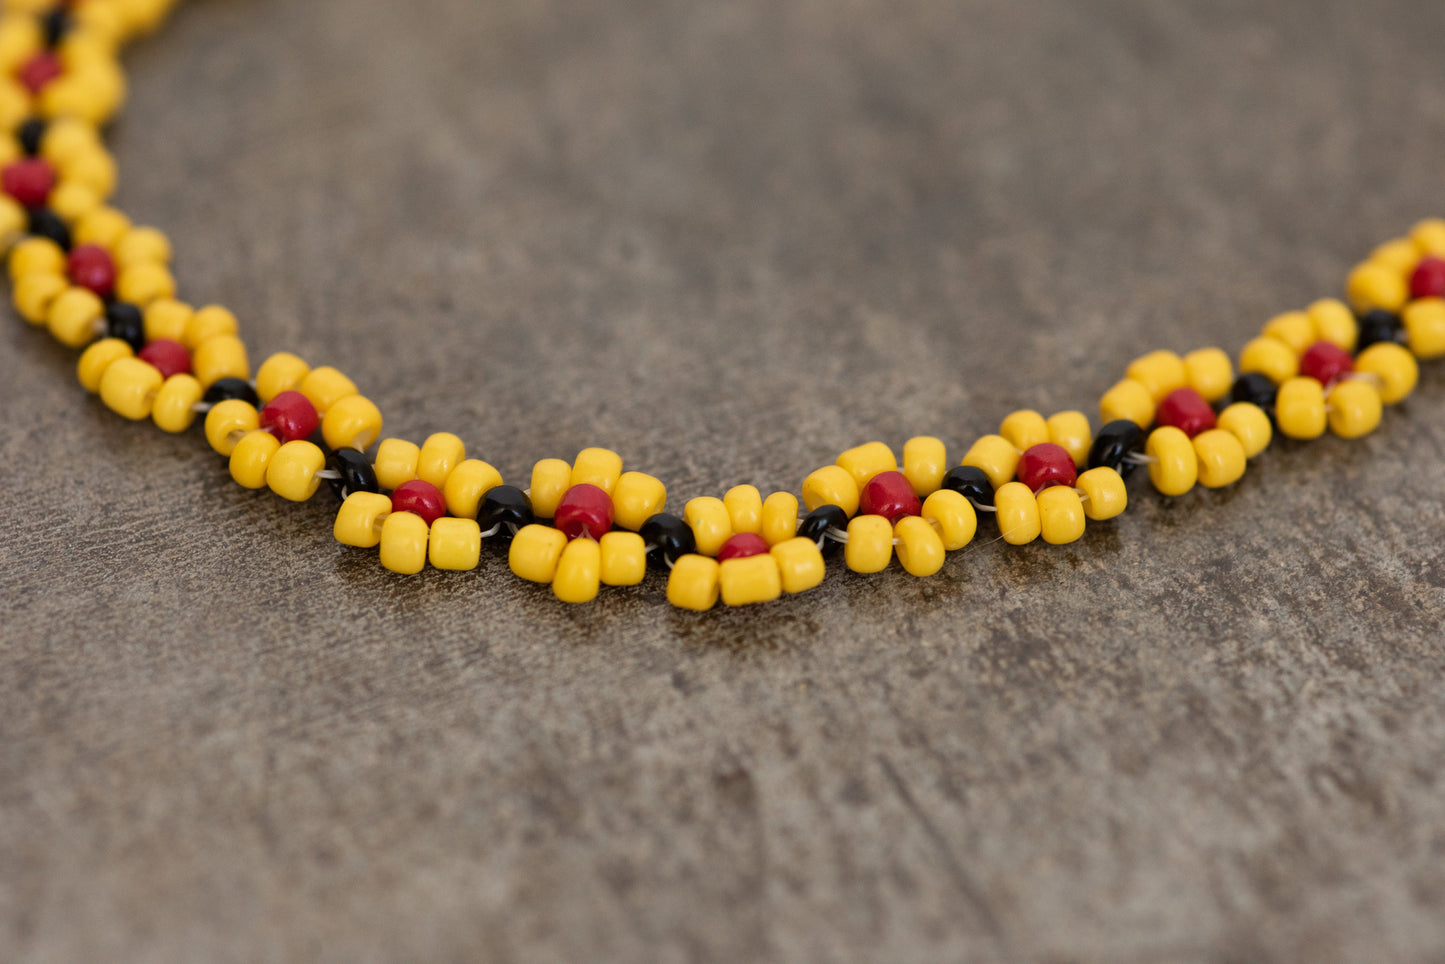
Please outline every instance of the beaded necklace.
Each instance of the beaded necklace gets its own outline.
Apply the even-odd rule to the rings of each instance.
[[[914,577],[932,576],[986,524],[1010,545],[1074,543],[1089,523],[1109,521],[1129,505],[1126,477],[1142,465],[1155,489],[1167,497],[1234,484],[1277,435],[1299,440],[1366,436],[1418,383],[1418,360],[1445,357],[1445,219],[1422,220],[1407,236],[1382,244],[1348,274],[1343,300],[1327,298],[1270,319],[1234,360],[1220,348],[1152,352],[1135,360],[1099,400],[1097,433],[1082,411],[1015,411],[952,465],[944,441],[927,435],[907,440],[900,455],[880,440],[857,446],[805,477],[798,495],[743,485],[686,501],[681,516],[667,513],[667,487],[605,448],[586,448],[573,459],[537,461],[525,488],[509,484],[451,433],[435,433],[419,444],[382,436],[382,413],[342,372],[280,351],[254,370],[233,313],[217,305],[197,308],[177,298],[168,238],[108,205],[118,173],[99,131],[124,101],[125,81],[116,57],[124,42],[158,27],[177,0],[3,0],[0,47],[0,246],[8,255],[13,301],[19,315],[79,352],[79,382],[119,416],[180,434],[197,422],[237,483],[301,503],[325,484],[339,499],[333,534],[345,546],[378,551],[382,567],[400,574],[477,568],[485,542],[503,545],[517,577],[545,585],[564,603],[588,602],[605,586],[636,586],[652,565],[667,570],[667,601],[689,611],[764,602],[815,588],[829,572],[824,556],[841,551],[843,568],[866,575],[898,564]]]

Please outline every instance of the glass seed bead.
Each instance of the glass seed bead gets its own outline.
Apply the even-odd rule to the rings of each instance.
[[[1143,452],[1146,435],[1140,425],[1128,419],[1120,419],[1108,423],[1101,427],[1090,449],[1087,465],[1091,469],[1106,467],[1126,478],[1138,464],[1127,457]]]
[[[1314,326],[1306,311],[1289,311],[1274,317],[1264,325],[1261,334],[1268,337],[1272,337],[1282,342],[1298,355],[1303,352],[1314,340]]]
[[[1249,403],[1267,411],[1273,408],[1277,392],[1277,384],[1267,376],[1259,373],[1245,373],[1238,377],[1231,388],[1230,399],[1232,403]]]
[[[1151,424],[1154,416],[1154,401],[1148,389],[1138,381],[1126,378],[1117,383],[1105,393],[1100,402],[1100,421],[1105,424],[1119,420],[1131,420],[1142,428]]]
[[[616,452],[603,448],[592,447],[581,450],[572,465],[571,485],[588,484],[601,488],[610,498],[622,473],[623,460]]]
[[[266,481],[269,488],[276,494],[289,501],[300,502],[309,500],[318,489],[321,481],[316,474],[325,468],[325,455],[319,447],[306,440],[285,441],[271,458],[266,470]]]
[[[1423,257],[1410,276],[1410,298],[1417,299],[1431,297],[1445,297],[1445,259],[1435,256]]]
[[[1226,429],[1218,428],[1203,432],[1192,439],[1198,465],[1198,483],[1207,488],[1220,488],[1236,482],[1245,473],[1247,456],[1243,445],[1235,435]]]
[[[23,158],[6,165],[0,172],[0,187],[22,205],[32,209],[43,207],[56,183],[56,172],[49,162],[38,158]]]
[[[1355,347],[1358,352],[1377,343],[1403,343],[1405,339],[1403,323],[1399,314],[1376,309],[1367,313],[1359,321],[1358,339]]]
[[[1411,240],[1422,254],[1438,256],[1445,256],[1445,219],[1439,218],[1426,218],[1418,222],[1412,229],[1409,236]]]
[[[1036,496],[1040,522],[1040,534],[1044,542],[1054,545],[1068,544],[1078,540],[1085,533],[1086,517],[1083,503],[1078,492],[1072,487],[1054,486],[1040,491]]]
[[[442,488],[448,511],[451,515],[471,519],[477,518],[482,500],[487,492],[503,483],[501,473],[488,463],[477,459],[465,459],[451,472]],[[343,400],[328,413],[328,418],[341,406],[350,400]]]
[[[69,254],[67,262],[68,272],[72,283],[90,290],[102,298],[108,298],[113,294],[116,281],[116,266],[109,252],[99,245],[81,245],[73,248]]]
[[[916,577],[926,577],[936,574],[942,567],[946,558],[945,547],[939,532],[929,521],[917,516],[907,516],[898,520],[893,528],[897,544],[894,548],[900,564],[906,572]]]
[[[543,459],[535,463],[531,476],[529,493],[534,513],[539,518],[552,518],[558,504],[571,485],[571,466],[562,459]]]
[[[1235,402],[1224,409],[1218,416],[1218,427],[1233,434],[1241,444],[1246,458],[1253,458],[1268,447],[1272,440],[1273,430],[1271,420],[1264,410],[1251,402]]]
[[[835,505],[822,505],[808,513],[797,525],[795,536],[805,538],[822,548],[829,545],[837,544],[835,540],[825,540],[825,536],[830,530],[839,533],[846,531],[848,524],[848,517],[841,508]]]
[[[1041,414],[1033,410],[1017,410],[1004,417],[997,434],[1008,440],[1018,451],[1024,451],[1035,445],[1048,442],[1050,438],[1047,423]]]
[[[1192,388],[1182,388],[1174,391],[1161,400],[1156,413],[1156,425],[1171,425],[1178,428],[1191,438],[1216,426],[1216,416],[1214,410],[1204,398]]]
[[[1319,341],[1312,344],[1305,350],[1300,359],[1300,375],[1310,377],[1327,386],[1353,371],[1353,359],[1349,352],[1329,342]]]
[[[378,494],[380,487],[373,468],[363,453],[354,450],[342,449],[328,453],[326,464],[327,469],[338,477],[327,479],[328,485],[337,498],[344,501],[354,494],[359,493]],[[388,512],[390,504],[388,500]]]
[[[1145,454],[1154,460],[1148,464],[1148,469],[1151,480],[1157,490],[1167,496],[1180,496],[1191,490],[1198,480],[1198,460],[1190,439],[1182,430],[1172,426],[1164,426],[1155,429],[1150,433],[1146,442]]]
[[[1355,379],[1337,382],[1329,389],[1326,397],[1327,417],[1330,430],[1339,437],[1347,439],[1359,438],[1372,432],[1378,427],[1382,416],[1382,400],[1379,391],[1369,381]]]
[[[894,470],[877,473],[864,486],[860,495],[860,513],[883,516],[892,524],[902,517],[918,515],[921,511],[921,501],[914,491],[911,484],[903,473]]]
[[[1128,507],[1127,489],[1122,476],[1112,468],[1100,466],[1082,473],[1077,480],[1077,486],[1085,498],[1083,502],[1085,515],[1092,521],[1105,521],[1117,517]]]
[[[610,586],[633,586],[641,583],[645,576],[647,560],[646,543],[638,533],[629,531],[614,531],[608,533],[599,541],[600,563],[600,579],[602,584]]]
[[[259,415],[261,428],[272,433],[282,442],[309,439],[318,427],[319,419],[315,409],[307,398],[298,392],[292,391],[283,393],[268,401],[261,409]]]
[[[112,255],[116,264],[123,267],[143,262],[151,262],[168,265],[172,257],[171,243],[164,233],[153,227],[133,226],[117,239]]]
[[[1187,383],[1187,374],[1183,361],[1176,353],[1166,350],[1156,350],[1136,359],[1126,368],[1126,377],[1143,385],[1154,402]]]
[[[153,422],[164,432],[175,434],[187,431],[197,418],[196,407],[202,396],[202,389],[199,382],[190,374],[178,373],[166,377],[155,398],[151,415]]]
[[[74,240],[76,244],[96,243],[109,248],[126,231],[131,227],[131,221],[124,213],[110,206],[104,206],[92,212],[76,223],[74,230]],[[73,157],[65,162],[70,163]]]
[[[974,506],[993,506],[995,489],[988,474],[976,466],[960,465],[949,470],[942,479],[940,489],[956,492],[964,497]]]
[[[873,476],[886,471],[896,471],[898,467],[893,451],[884,442],[874,441],[850,449],[839,455],[836,464],[850,475],[859,491]]]
[[[761,533],[770,546],[776,546],[797,536],[800,506],[797,497],[789,492],[779,491],[771,494],[763,501]]]
[[[489,532],[496,530],[492,537],[505,541],[510,540],[517,531],[533,523],[532,505],[527,495],[517,487],[503,484],[487,490],[480,503],[477,514],[477,520],[482,531]]]
[[[137,353],[151,340],[161,340],[148,338],[142,312],[133,304],[119,302],[103,307],[107,336],[126,340]],[[190,365],[188,356],[187,368]]]
[[[1258,373],[1264,375],[1277,385],[1298,374],[1298,355],[1288,345],[1276,338],[1261,335],[1247,343],[1241,352],[1238,369],[1242,373]]]
[[[442,493],[431,483],[418,479],[413,479],[395,488],[391,495],[393,512],[399,513],[408,512],[418,515],[429,525],[446,514],[446,506]]]
[[[596,598],[601,582],[601,553],[599,543],[589,539],[573,539],[564,548],[559,558],[552,582],[553,593],[560,601],[571,604],[579,604],[589,602]],[[605,493],[600,486],[594,486]]]
[[[26,321],[34,325],[46,324],[51,309],[56,300],[70,289],[67,280],[59,275],[37,273],[24,276],[15,284],[12,294],[13,302],[17,310]]]
[[[723,502],[728,512],[732,531],[736,533],[760,533],[762,525],[762,495],[756,487],[744,484],[732,487],[723,495]]]
[[[54,211],[45,207],[33,207],[28,209],[28,233],[51,240],[64,250],[70,250],[73,240],[73,234],[68,224]]]
[[[666,488],[660,480],[643,472],[628,471],[619,476],[613,490],[614,525],[635,532],[651,517],[664,509],[666,501]]]
[[[948,489],[938,489],[923,502],[921,517],[935,526],[946,551],[952,551],[962,548],[972,541],[977,529],[977,513],[970,501],[960,492]]]
[[[111,363],[120,358],[134,357],[134,352],[130,345],[122,339],[106,338],[93,343],[84,350],[77,365],[78,379],[86,390],[93,394],[99,391],[102,376]]]
[[[375,548],[380,542],[382,521],[391,514],[391,501],[387,496],[367,491],[357,491],[347,495],[338,511],[333,528],[333,536],[340,544],[360,548]]]
[[[469,518],[442,517],[434,521],[431,525],[428,537],[428,560],[435,569],[446,571],[469,571],[477,568],[480,559],[481,537],[478,522]]]
[[[374,462],[374,466],[379,483],[383,489],[394,490],[404,484],[417,478],[416,470],[421,448],[411,442],[394,438],[389,438],[382,441],[378,447]]]
[[[188,304],[172,299],[158,299],[142,309],[137,306],[132,306],[142,311],[144,333],[147,340],[163,338],[182,342],[186,326],[193,311]]]
[[[903,449],[903,471],[918,498],[923,498],[937,490],[948,468],[947,451],[944,442],[936,437],[922,436],[909,439]]]
[[[205,404],[212,405],[228,399],[240,399],[258,408],[261,404],[258,394],[250,383],[242,379],[236,378],[224,378],[218,380],[205,389],[202,400]]]
[[[1087,463],[1087,459],[1092,439],[1090,424],[1086,415],[1078,411],[1065,411],[1050,416],[1047,421],[1048,441],[1062,448],[1068,453],[1076,468],[1083,468]]]
[[[682,519],[669,513],[657,513],[648,519],[639,529],[639,534],[652,551],[648,555],[660,566],[675,566],[680,559],[696,553],[696,542],[691,527]]]
[[[1041,520],[1037,501],[1033,492],[1023,483],[1012,481],[1000,486],[995,494],[996,518],[1003,540],[1013,545],[1024,545],[1037,539],[1041,533]]]
[[[1183,359],[1186,371],[1187,386],[1195,391],[1209,403],[1216,402],[1228,394],[1234,377],[1232,364],[1229,355],[1220,348],[1202,348],[1186,354]]]
[[[324,415],[334,403],[342,398],[359,393],[358,389],[349,378],[333,367],[323,366],[311,370],[303,377],[296,389],[306,396],[316,408],[319,414]]]
[[[695,611],[707,611],[714,607],[719,597],[719,565],[715,559],[697,554],[681,556],[672,567],[667,584],[667,599],[674,607]]]
[[[204,429],[208,442],[216,453],[229,458],[240,437],[259,428],[259,416],[255,407],[240,399],[231,399],[214,404],[206,414]]]
[[[1406,343],[1411,351],[1419,358],[1429,360],[1445,355],[1445,299],[1428,298],[1413,302],[1405,310],[1402,317]]]
[[[1063,447],[1047,442],[1032,446],[1021,455],[1018,470],[1018,480],[1027,486],[1034,493],[1051,486],[1072,486],[1076,479],[1076,468],[1072,457]]]
[[[766,541],[759,535],[754,533],[736,533],[725,541],[718,551],[717,556],[720,562],[728,559],[748,557],[767,553],[770,548]]]
[[[27,155],[32,157],[39,154],[41,142],[46,132],[47,122],[43,119],[33,117],[24,122],[18,133],[18,138],[23,152]]]
[[[29,237],[18,242],[10,252],[8,264],[9,277],[14,284],[26,275],[39,273],[48,274],[64,274],[66,269],[66,255],[62,247],[49,238],[39,237]]]
[[[860,490],[853,474],[841,466],[831,465],[816,470],[804,480],[801,491],[803,504],[810,511],[825,505],[836,505],[847,517],[856,514],[859,506]]]
[[[364,396],[357,394],[339,400],[332,405],[321,419],[323,438],[328,446],[335,449],[354,449],[363,451],[371,446],[380,435],[383,427],[383,419],[379,408],[369,399]]]
[[[1409,238],[1400,237],[1389,240],[1375,247],[1367,260],[1376,262],[1406,276],[1414,268],[1420,256],[1420,251]]]
[[[1314,339],[1330,342],[1348,351],[1355,350],[1359,332],[1359,325],[1352,311],[1341,300],[1330,298],[1317,300],[1306,309],[1314,329]]]
[[[427,482],[440,489],[453,469],[467,458],[465,445],[459,437],[451,433],[442,432],[429,435],[422,445],[419,454],[416,472],[418,478]]]
[[[383,567],[398,574],[413,575],[423,571],[427,559],[430,534],[430,527],[426,520],[411,512],[393,512],[384,517],[381,525],[379,558]]]
[[[231,452],[228,465],[232,479],[244,488],[255,490],[267,488],[267,471],[271,459],[281,447],[281,442],[271,433],[261,430],[255,430],[242,437]]]
[[[822,554],[814,541],[800,537],[795,537],[775,544],[770,552],[777,565],[782,591],[792,594],[801,593],[814,588],[822,582],[826,574],[826,568]]]
[[[893,527],[885,517],[878,515],[863,515],[859,514],[849,521],[847,528],[848,540],[844,546],[844,561],[851,571],[864,574],[880,572],[888,566],[893,554]]]
[[[721,598],[725,605],[736,607],[773,601],[782,595],[782,583],[778,564],[770,553],[763,554],[720,561],[718,569],[718,584]]]
[[[193,349],[210,339],[222,335],[237,335],[239,331],[239,324],[234,314],[226,308],[215,305],[209,305],[194,311],[188,319],[181,339],[182,343]]]
[[[1008,481],[1013,479],[1017,469],[1020,453],[1011,442],[999,435],[986,435],[977,440],[967,451],[962,461],[963,466],[971,466],[982,470],[995,490]]]
[[[588,483],[580,483],[570,487],[558,504],[554,514],[553,525],[570,539],[585,538],[598,540],[611,529],[613,518],[612,502],[606,491],[598,486]]]
[[[1396,404],[1408,397],[1417,385],[1419,372],[1418,362],[1406,348],[1397,344],[1381,342],[1371,345],[1357,356],[1354,361],[1356,373],[1375,376],[1382,402],[1388,405]]]
[[[191,362],[190,353],[179,343],[163,339],[148,342],[136,356],[153,365],[167,378],[179,374],[191,374]]]
[[[223,378],[231,377],[249,380],[250,369],[247,351],[243,342],[234,335],[220,335],[207,340],[195,348],[192,355],[193,372],[203,385],[208,386]]]
[[[112,410],[123,417],[136,421],[148,418],[151,414],[155,397],[163,382],[161,374],[150,364],[135,358],[117,358],[106,368],[101,378],[99,394],[103,402]]]
[[[1288,380],[1279,387],[1275,405],[1276,422],[1281,433],[1290,438],[1301,440],[1309,440],[1317,438],[1325,432],[1327,425],[1327,416],[1323,385],[1315,379],[1306,377],[1296,377]]]
[[[17,73],[18,80],[32,95],[40,93],[47,86],[65,73],[65,69],[59,57],[54,52],[46,50],[36,54],[23,64]]]
[[[1403,272],[1407,270],[1376,260],[1369,260],[1359,265],[1351,271],[1346,280],[1346,291],[1349,302],[1356,311],[1361,313],[1377,308],[1398,312],[1409,298],[1409,288]]]
[[[47,328],[63,344],[72,348],[80,348],[95,339],[103,330],[104,303],[89,290],[77,287],[70,287],[58,295],[50,305],[47,317]]]
[[[696,542],[696,552],[706,556],[716,556],[721,547],[732,534],[731,523],[726,507],[721,500],[714,497],[698,497],[688,501],[684,507],[683,518],[691,528]]]
[[[268,400],[285,391],[297,390],[310,372],[310,366],[296,355],[286,352],[280,352],[271,355],[263,362],[256,374],[256,391],[263,401]]]
[[[115,289],[116,297],[122,300],[135,303],[143,306],[155,300],[174,298],[176,291],[176,282],[169,269],[161,265],[140,263],[118,271]]]

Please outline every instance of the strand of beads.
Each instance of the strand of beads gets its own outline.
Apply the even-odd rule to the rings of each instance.
[[[1135,360],[1101,399],[1097,434],[1083,412],[1014,411],[951,466],[944,441],[927,435],[907,440],[900,458],[882,441],[854,447],[805,478],[799,496],[742,485],[685,503],[681,517],[666,512],[667,491],[660,479],[624,468],[621,456],[604,448],[586,448],[572,461],[542,459],[520,490],[450,433],[436,433],[419,444],[382,436],[382,413],[343,373],[284,352],[270,355],[254,373],[231,311],[177,301],[169,240],[108,205],[117,173],[98,131],[124,100],[125,81],[115,58],[121,42],[157,26],[176,0],[4,0],[0,37],[0,244],[7,253],[18,314],[81,353],[76,371],[83,386],[124,417],[182,433],[204,412],[204,435],[238,484],[300,502],[312,499],[324,480],[341,501],[333,532],[343,545],[378,550],[382,566],[397,573],[475,569],[487,540],[506,545],[511,571],[571,603],[592,600],[602,587],[639,585],[650,565],[667,570],[667,600],[685,610],[757,603],[815,588],[828,573],[824,555],[841,549],[845,569],[866,575],[897,563],[912,576],[931,576],[976,536],[982,512],[1008,544],[1075,542],[1088,524],[1116,518],[1129,505],[1125,477],[1143,464],[1155,488],[1168,497],[1233,484],[1275,438],[1361,437],[1379,425],[1383,407],[1403,401],[1418,381],[1418,360],[1445,356],[1445,220],[1433,219],[1376,249],[1346,280],[1348,304],[1330,298],[1271,319],[1239,355],[1238,370],[1219,348],[1153,352]]]

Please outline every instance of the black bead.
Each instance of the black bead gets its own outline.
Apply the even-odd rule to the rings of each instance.
[[[43,18],[42,25],[44,33],[44,40],[47,47],[54,48],[69,30],[70,26],[70,19],[68,11],[65,7],[56,7]]]
[[[1144,447],[1145,437],[1143,429],[1130,419],[1119,419],[1110,422],[1101,427],[1090,448],[1087,464],[1089,468],[1107,467],[1113,469],[1122,476],[1127,476],[1137,465],[1125,457],[1141,452]]]
[[[48,238],[68,252],[72,245],[71,232],[65,222],[53,211],[47,208],[41,207],[29,209],[29,233],[36,236]]]
[[[994,506],[994,490],[988,476],[983,470],[973,466],[956,466],[948,471],[941,480],[940,488],[957,492],[978,505]]]
[[[239,399],[246,402],[254,407],[260,407],[260,400],[254,387],[242,378],[228,377],[215,381],[204,393],[202,401],[207,404],[214,405],[227,400]]]
[[[1246,373],[1239,376],[1233,384],[1230,394],[1230,401],[1234,403],[1244,402],[1253,404],[1268,412],[1274,408],[1277,391],[1277,387],[1271,379],[1261,373]]]
[[[18,135],[21,146],[26,155],[33,157],[39,153],[42,141],[48,126],[44,120],[36,118],[31,118],[23,123],[19,130]]]
[[[495,537],[508,542],[517,530],[532,523],[534,519],[530,498],[521,490],[511,485],[500,485],[487,490],[479,506],[477,520],[483,534],[496,527]]]
[[[327,480],[331,489],[339,499],[343,500],[349,495],[356,492],[379,493],[379,486],[373,467],[364,454],[352,449],[345,449],[330,453],[326,466],[341,477]]]
[[[1368,312],[1359,319],[1359,329],[1356,350],[1361,351],[1373,344],[1384,342],[1401,343],[1405,341],[1403,325],[1400,315],[1381,309],[1376,309]]]
[[[840,506],[825,504],[809,512],[800,523],[796,535],[819,544],[821,548],[830,545],[823,538],[829,530],[846,530],[848,523],[848,516]],[[832,545],[838,545],[837,541],[832,541]]]
[[[644,523],[639,532],[648,547],[657,550],[649,553],[649,559],[654,565],[663,566],[674,563],[683,556],[696,552],[695,539],[691,528],[684,520],[667,513],[659,513],[652,516]]]
[[[132,304],[121,302],[108,305],[105,312],[107,337],[118,338],[126,342],[138,353],[144,346],[145,338],[143,315],[139,308]]]

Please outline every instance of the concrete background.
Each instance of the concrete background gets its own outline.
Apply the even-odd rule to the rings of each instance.
[[[0,330],[0,485],[0,957],[8,961],[941,961],[1445,961],[1445,506],[1445,391],[1437,368],[1370,439],[1277,446],[1230,490],[1164,501],[1136,479],[1130,513],[1069,547],[976,545],[932,578],[835,576],[816,592],[765,607],[695,616],[667,608],[660,578],[575,610],[510,577],[499,554],[471,574],[397,578],[331,540],[329,498],[300,507],[238,489],[196,433],[176,438],[114,418],[74,383],[73,355],[9,316]],[[1015,407],[1086,408],[1145,349],[1241,345],[1268,316],[1331,292],[1369,247],[1445,209],[1445,5],[1410,2],[1110,0],[616,0],[602,5],[546,0],[197,0],[130,56],[133,102],[115,131],[126,210],[172,233],[185,296],[234,308],[257,358],[283,348],[350,373],[404,438],[450,429],[518,480],[534,460],[601,443],[668,481],[676,502],[742,481],[788,489],[851,443],[938,433],[958,452]]]

